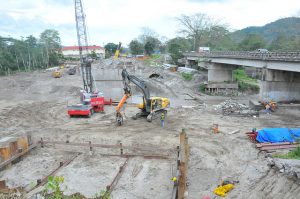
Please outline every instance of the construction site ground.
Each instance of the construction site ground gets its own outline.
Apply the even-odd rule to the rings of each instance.
[[[190,155],[188,174],[188,199],[198,199],[204,196],[216,197],[213,191],[222,180],[226,179],[239,180],[233,190],[229,192],[227,198],[279,199],[286,198],[300,198],[300,186],[297,180],[269,167],[265,153],[259,152],[245,134],[253,128],[274,127],[300,127],[300,111],[296,109],[290,110],[284,110],[279,108],[277,112],[267,115],[262,110],[259,117],[224,116],[216,109],[216,105],[229,98],[222,96],[210,96],[199,93],[199,84],[207,79],[204,71],[195,74],[192,81],[185,81],[178,72],[173,72],[160,68],[147,66],[141,62],[133,61],[128,65],[121,61],[111,65],[106,62],[94,63],[94,72],[96,81],[99,89],[105,91],[104,95],[119,100],[123,93],[121,81],[105,81],[101,75],[107,70],[113,73],[127,66],[128,71],[142,77],[150,87],[151,94],[170,98],[171,105],[165,121],[165,128],[161,127],[159,118],[150,123],[143,118],[136,120],[130,118],[139,110],[131,104],[141,102],[142,95],[138,89],[134,89],[134,94],[129,103],[122,111],[126,117],[123,126],[117,126],[115,122],[115,106],[105,106],[105,113],[98,113],[89,118],[70,118],[67,114],[67,104],[79,103],[79,92],[82,87],[82,79],[79,73],[72,75],[65,74],[60,78],[51,78],[51,72],[37,71],[30,73],[19,73],[15,75],[0,77],[0,127],[1,137],[13,134],[30,133],[34,142],[39,141],[41,137],[45,141],[55,141],[75,143],[86,143],[91,142],[97,144],[118,145],[121,141],[124,146],[136,147],[140,149],[147,148],[154,155],[169,155],[170,159],[146,159],[142,157],[136,157],[130,158],[118,183],[112,192],[111,199],[162,199],[171,198],[173,186],[171,168],[175,168],[176,162],[176,148],[179,144],[179,134],[184,127],[189,139]],[[88,147],[46,144],[44,148],[39,147],[33,150],[19,162],[1,171],[0,176],[1,180],[6,180],[7,186],[12,187],[25,187],[29,189],[36,180],[44,178],[58,166],[60,161],[65,161],[80,153],[76,158],[56,174],[64,176],[67,188],[64,194],[71,194],[79,192],[87,197],[93,197],[111,183],[126,158],[106,156],[103,154],[118,154],[120,149],[112,149],[94,148],[91,156]],[[241,96],[232,98],[242,103],[248,103],[249,99],[258,96]],[[138,154],[144,152],[139,150],[124,149],[124,153]],[[218,124],[220,133],[216,134],[212,133],[212,124]],[[148,78],[151,73],[157,73],[161,77],[153,78]],[[239,133],[229,134],[237,129]]]

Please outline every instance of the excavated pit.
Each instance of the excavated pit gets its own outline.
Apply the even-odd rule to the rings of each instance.
[[[62,78],[52,78],[50,72],[37,71],[30,73],[21,73],[7,77],[0,78],[0,115],[0,131],[2,137],[17,133],[30,133],[34,142],[39,141],[42,136],[43,140],[64,142],[68,139],[72,143],[86,143],[91,142],[96,144],[118,145],[121,141],[124,146],[130,146],[153,149],[152,153],[160,153],[160,149],[167,150],[174,150],[179,144],[179,134],[184,127],[189,138],[190,152],[190,161],[188,171],[188,198],[197,199],[206,196],[215,197],[213,191],[223,179],[234,179],[240,181],[226,198],[300,198],[299,184],[287,175],[270,168],[264,154],[259,152],[244,134],[253,128],[274,127],[300,127],[300,117],[299,110],[294,110],[291,116],[285,112],[282,116],[280,112],[267,116],[262,113],[259,118],[223,116],[216,111],[214,106],[229,98],[226,97],[200,95],[195,87],[207,76],[202,72],[196,75],[192,82],[184,81],[179,73],[146,66],[141,62],[131,61],[135,66],[128,67],[129,72],[137,74],[145,80],[149,86],[152,95],[170,97],[171,107],[167,115],[164,129],[160,125],[160,120],[154,120],[151,124],[143,118],[136,120],[130,119],[140,110],[129,104],[121,111],[125,114],[124,126],[118,127],[115,123],[115,106],[105,106],[105,114],[95,114],[90,118],[68,118],[66,104],[79,103],[79,91],[82,86],[80,74],[70,75],[64,74]],[[124,158],[118,157],[102,157],[103,153],[120,154],[119,150],[94,149],[94,155],[90,156],[88,147],[76,148],[54,145],[33,150],[19,162],[1,171],[0,176],[1,180],[5,180],[10,188],[17,186],[28,187],[34,181],[48,175],[60,162],[68,158],[77,151],[82,153],[56,174],[65,176],[65,183],[68,187],[65,194],[81,193],[88,197],[93,197],[111,183],[119,168],[124,162]],[[165,160],[136,157],[130,159],[120,179],[112,193],[112,198],[128,198],[132,199],[147,198],[165,199],[171,197],[173,185],[171,179],[171,169],[176,163],[176,159],[172,154],[170,159]],[[116,79],[119,81],[97,81],[98,88],[103,92],[105,96],[120,100],[123,94],[121,79],[118,74],[110,71],[106,80]],[[104,61],[102,64],[93,68],[96,79],[111,65],[106,66]],[[141,91],[135,88],[133,97],[128,102],[132,103],[141,102]],[[213,124],[218,124],[221,133],[213,135],[211,128]],[[237,101],[244,102],[253,96],[235,97]],[[165,78],[148,78],[154,72]],[[116,64],[115,70],[121,70],[124,65]],[[227,134],[237,129],[241,131],[233,135]],[[124,151],[124,153],[137,153],[141,151]]]

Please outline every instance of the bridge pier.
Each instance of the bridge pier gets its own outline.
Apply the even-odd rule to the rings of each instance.
[[[260,83],[260,95],[259,93],[260,100],[273,100],[278,102],[283,101],[289,102],[294,101],[300,101],[300,72],[296,72],[277,70],[267,69],[263,69],[262,73],[262,80]]]
[[[210,63],[208,66],[208,83],[205,88],[205,91],[211,93],[227,95],[231,95],[235,94],[238,89],[238,84],[234,82],[233,81],[233,70],[237,67],[235,66],[228,65],[226,64],[214,63]]]
[[[211,82],[217,82],[221,83],[228,82],[233,82],[233,70],[237,67],[225,64],[215,63],[210,63],[208,67],[208,81]]]

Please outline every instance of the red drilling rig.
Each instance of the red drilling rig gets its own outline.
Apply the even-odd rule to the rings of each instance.
[[[85,16],[81,0],[74,0],[75,6],[75,12],[77,35],[78,43],[80,59],[80,67],[81,73],[83,80],[83,84],[84,88],[81,92],[80,100],[80,104],[68,106],[68,113],[70,117],[75,116],[86,116],[90,117],[94,112],[104,112],[104,104],[111,104],[111,98],[109,101],[105,101],[102,93],[97,90],[92,73],[92,59],[89,55],[88,43],[87,38],[87,30],[85,20]]]

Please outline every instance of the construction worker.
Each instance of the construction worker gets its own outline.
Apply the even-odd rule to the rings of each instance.
[[[164,114],[164,111],[161,115],[161,119],[160,117],[161,121],[161,126],[164,127],[164,126],[165,112]]]
[[[267,115],[268,114],[270,114],[272,106],[271,107],[269,103],[267,103],[265,107]]]

